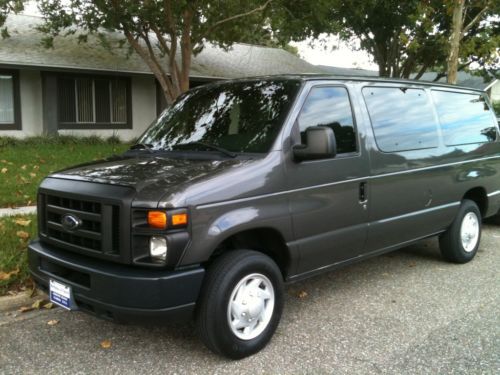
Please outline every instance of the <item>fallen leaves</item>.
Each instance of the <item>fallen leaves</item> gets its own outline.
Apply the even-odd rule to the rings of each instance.
[[[24,231],[17,231],[16,234],[16,236],[24,240],[25,240],[29,239],[30,235],[28,232]]]
[[[20,312],[23,313],[35,310],[46,309],[52,309],[55,307],[53,303],[43,299],[37,299],[37,300],[33,302],[31,306],[24,306],[17,310]]]
[[[112,342],[110,340],[106,339],[102,341],[101,340],[100,347],[104,349],[108,349],[112,347]]]
[[[20,270],[21,269],[17,268],[16,269],[9,272],[0,272],[0,281],[5,281],[10,279],[11,277],[16,275],[19,274]]]
[[[50,326],[53,326],[58,324],[59,322],[59,320],[53,319],[54,320],[50,320],[46,323]]]
[[[17,225],[26,227],[30,225],[31,221],[32,220],[27,220],[20,218],[14,221]]]
[[[34,310],[33,307],[29,306],[23,306],[19,308],[18,311],[22,313],[28,312]]]
[[[42,305],[43,301],[44,300],[40,299],[38,300],[37,300],[33,303],[31,307],[34,309],[40,309]]]
[[[308,295],[309,294],[305,291],[301,291],[297,294],[298,298],[303,299],[307,297]]]

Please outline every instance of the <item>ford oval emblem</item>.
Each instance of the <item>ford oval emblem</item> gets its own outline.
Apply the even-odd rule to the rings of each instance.
[[[71,214],[67,214],[61,217],[61,223],[64,229],[68,231],[73,231],[79,228],[82,224],[82,220],[79,218]]]

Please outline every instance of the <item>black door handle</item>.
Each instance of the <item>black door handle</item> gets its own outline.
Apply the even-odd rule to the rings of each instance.
[[[359,199],[360,203],[366,203],[367,201],[366,187],[367,183],[365,182],[361,182],[359,186]]]

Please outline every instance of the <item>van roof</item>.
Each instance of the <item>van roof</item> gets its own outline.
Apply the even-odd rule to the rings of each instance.
[[[484,93],[484,90],[457,85],[409,79],[386,78],[365,76],[345,75],[340,75],[318,74],[313,73],[311,74],[307,73],[305,74],[292,74],[276,75],[253,77],[249,77],[241,79],[235,79],[237,80],[260,79],[272,79],[295,80],[305,81],[326,80],[352,81],[375,82],[409,84],[413,85],[424,86],[439,87],[472,91]]]

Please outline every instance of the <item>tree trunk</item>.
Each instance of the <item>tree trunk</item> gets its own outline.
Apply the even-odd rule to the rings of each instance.
[[[459,56],[460,44],[463,26],[463,17],[465,0],[454,0],[453,11],[452,25],[452,29],[450,39],[450,49],[448,57],[447,66],[447,82],[451,84],[457,84],[457,78],[458,64]]]

